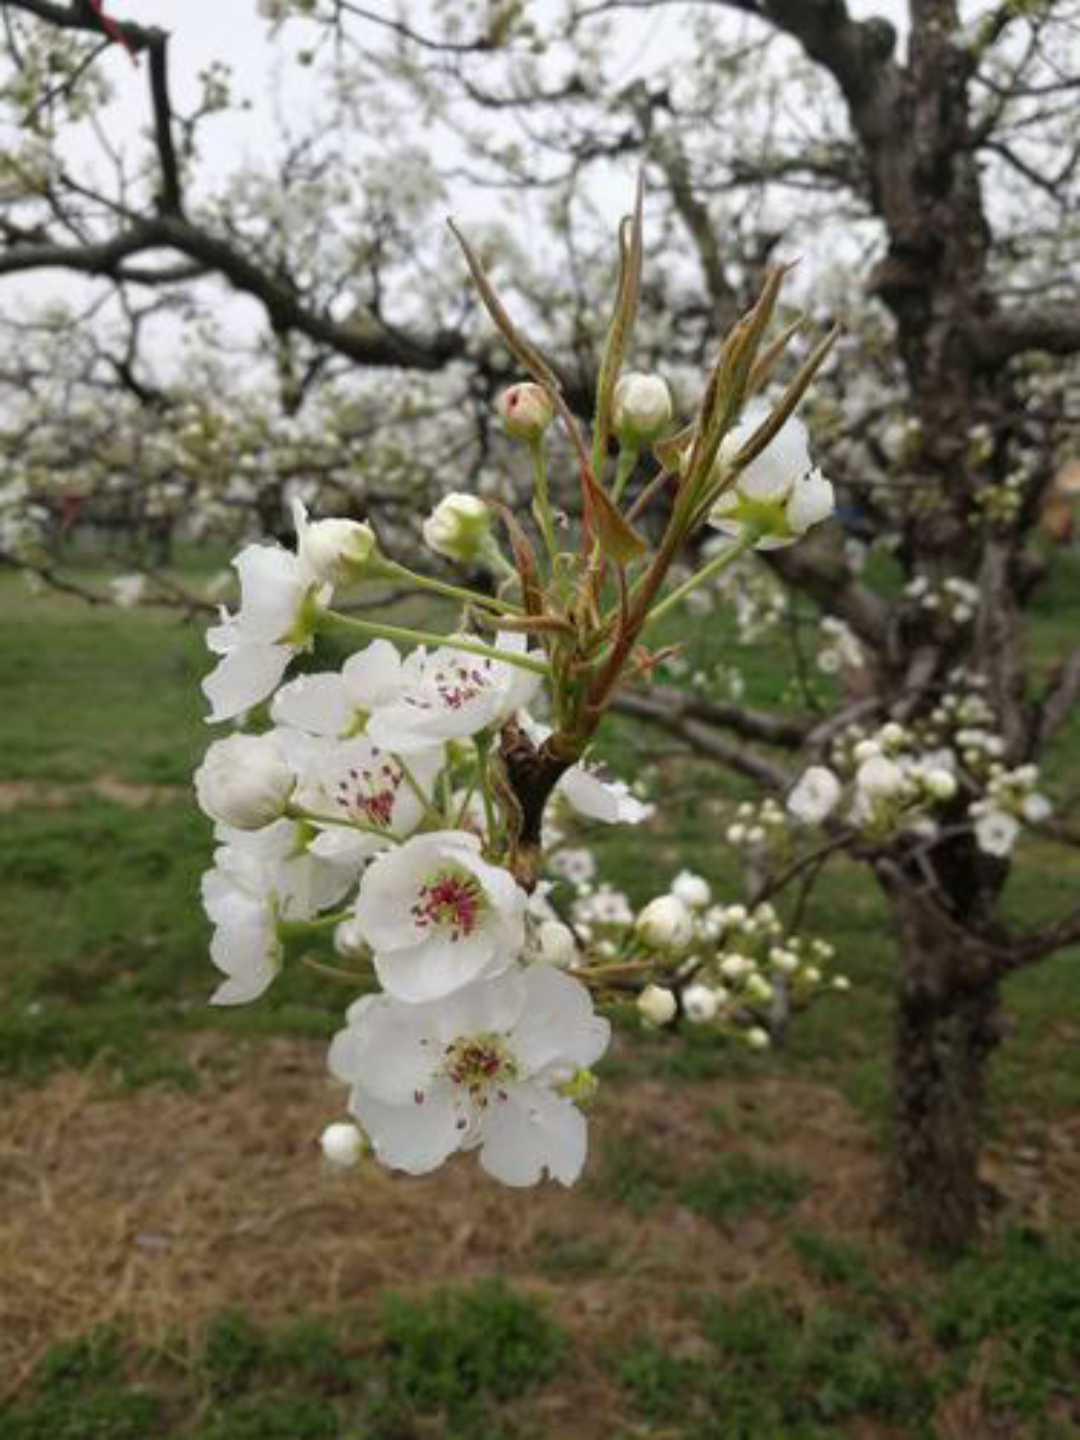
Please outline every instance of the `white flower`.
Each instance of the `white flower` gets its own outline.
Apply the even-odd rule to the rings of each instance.
[[[554,416],[554,408],[549,395],[540,385],[530,382],[523,382],[510,387],[502,394],[497,403],[497,408],[503,420],[506,431],[512,438],[528,441],[538,440],[549,426]]]
[[[281,817],[295,785],[295,775],[284,759],[273,733],[262,735],[235,734],[212,743],[194,777],[199,804],[206,814],[225,825],[242,830],[257,829],[271,823]]]
[[[823,766],[811,766],[804,773],[787,798],[787,810],[806,825],[814,825],[822,823],[834,809],[840,797],[841,791],[840,781],[831,770]]]
[[[272,545],[249,545],[232,561],[240,578],[241,604],[235,616],[222,611],[222,623],[207,632],[208,647],[222,658],[212,673],[203,680],[202,689],[212,704],[211,723],[233,718],[265,699],[277,688],[293,655],[310,644],[319,605],[328,602],[329,588],[321,587],[298,556]]]
[[[423,524],[422,529],[424,541],[431,550],[451,560],[465,563],[481,559],[490,551],[492,543],[490,510],[484,501],[478,497],[467,493],[453,492],[443,498]]]
[[[709,522],[723,533],[738,538],[747,523],[764,530],[756,548],[776,548],[793,543],[813,525],[829,517],[835,506],[833,487],[811,464],[805,428],[799,420],[789,417],[763,451],[738,472],[734,483],[716,499]],[[749,403],[740,424],[724,438],[717,461],[722,468],[737,464],[737,457],[769,414],[768,404],[759,398]]]
[[[605,781],[580,763],[574,766],[563,775],[556,789],[579,814],[604,823],[621,823],[638,824],[653,813],[653,807],[642,802],[632,795],[627,784],[622,781]]]
[[[636,1003],[639,1013],[651,1024],[661,1026],[671,1021],[677,1012],[677,1003],[674,993],[669,989],[653,984],[647,984],[638,996]]]
[[[641,373],[629,372],[618,380],[613,390],[611,426],[613,432],[622,444],[634,446],[650,443],[658,438],[670,422],[673,414],[672,398],[666,382],[659,376]]]
[[[243,1004],[258,998],[271,984],[281,966],[283,951],[278,935],[275,909],[271,896],[246,893],[215,869],[203,876],[203,904],[215,927],[210,949],[212,962],[227,976],[211,997],[211,1003],[219,1005]]]
[[[654,949],[676,951],[685,947],[693,937],[694,929],[693,916],[683,901],[672,894],[658,896],[648,903],[638,916],[635,925],[636,934],[645,945]]]
[[[463,831],[446,831],[420,835],[374,859],[363,875],[356,907],[358,927],[373,951],[376,971],[384,988],[397,999],[416,1003],[443,997],[465,985],[502,972],[518,957],[523,946],[526,896],[509,873],[482,860],[479,839]]]
[[[540,676],[508,662],[475,655],[455,648],[451,643],[433,653],[415,650],[402,665],[402,687],[390,702],[373,706],[366,733],[382,748],[404,755],[446,739],[466,737],[499,725],[526,706],[539,686]],[[527,636],[500,632],[495,642],[498,649],[525,655]]]
[[[672,894],[692,909],[703,909],[711,903],[712,893],[708,882],[702,877],[688,871],[684,870],[677,874],[670,887]]]
[[[974,831],[977,845],[984,853],[1001,858],[1008,856],[1011,852],[1020,830],[1019,822],[1012,816],[1003,811],[990,808],[977,816]]]
[[[877,755],[864,760],[857,770],[855,778],[856,787],[866,795],[875,798],[887,798],[895,796],[904,788],[905,780],[903,771],[899,765],[883,756]]]
[[[588,884],[595,878],[597,868],[595,857],[589,849],[575,847],[562,849],[549,857],[547,864],[551,873],[577,887]]]
[[[379,569],[376,535],[368,524],[346,519],[329,519],[313,522],[309,521],[306,509],[300,499],[294,499],[292,509],[298,544],[298,557],[309,575],[315,580],[333,585],[348,585],[373,574]]]
[[[203,906],[216,928],[210,950],[212,962],[230,978],[210,998],[214,1004],[240,1004],[255,999],[267,989],[281,966],[282,953],[277,920],[306,920],[338,901],[356,883],[357,867],[318,856],[307,847],[303,828],[283,818],[255,832],[218,827],[218,835],[226,842],[215,851],[214,867],[202,877]]]
[[[272,700],[271,715],[276,724],[290,726],[315,736],[342,737],[357,733],[364,728],[369,712],[378,705],[390,705],[403,689],[402,661],[395,647],[385,639],[378,639],[349,658],[340,672],[322,672],[301,676],[281,687]]]
[[[582,762],[571,767],[561,778],[555,792],[583,816],[608,824],[621,823],[637,824],[653,815],[654,807],[637,799],[623,780],[605,781]],[[538,748],[553,734],[552,727],[539,723],[524,709],[519,716],[519,722],[534,745]]]
[[[707,1023],[716,1017],[719,1006],[719,999],[715,989],[699,982],[686,987],[682,995],[682,1006],[687,1019],[694,1023]]]
[[[335,1037],[328,1058],[333,1075],[352,1086],[349,1103],[382,1164],[418,1175],[439,1167],[455,1150],[480,1148],[480,1165],[497,1180],[512,1186],[535,1185],[546,1172],[566,1186],[581,1174],[587,1150],[586,1123],[570,1097],[582,1069],[595,1064],[609,1044],[609,1022],[594,1015],[586,987],[555,968],[538,966],[472,984],[437,1002],[404,1004],[390,996],[366,997],[349,1008],[347,1028]]]
[[[441,747],[420,751],[411,756],[408,777],[400,759],[377,748],[366,735],[340,741],[302,737],[307,753],[296,797],[304,809],[316,817],[339,817],[344,824],[329,823],[312,846],[316,853],[330,856],[352,854],[358,861],[385,847],[386,839],[406,837],[421,822],[443,759]]]
[[[1048,798],[1039,793],[1031,793],[1023,797],[1020,803],[1020,812],[1024,820],[1031,824],[1038,824],[1048,819],[1052,813],[1053,808]]]
[[[350,1168],[356,1165],[364,1153],[364,1137],[355,1125],[350,1122],[339,1122],[328,1125],[323,1131],[320,1142],[323,1155],[332,1165],[342,1168]]]

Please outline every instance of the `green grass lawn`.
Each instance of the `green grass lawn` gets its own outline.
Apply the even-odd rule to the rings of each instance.
[[[504,1288],[382,1300],[326,1324],[303,1318],[277,1329],[231,1311],[207,1329],[195,1358],[145,1348],[124,1326],[57,1344],[0,1418],[2,1437],[145,1436],[166,1425],[206,1437],[591,1434],[537,1420],[553,1387],[599,1385],[617,1433],[738,1437],[862,1434],[934,1434],[936,1408],[978,1381],[983,1410],[1011,1434],[1080,1435],[1080,1402],[1071,1386],[1080,1365],[1080,1261],[1070,1235],[1012,1239],[909,1296],[875,1274],[873,1256],[852,1237],[815,1230],[791,1233],[789,1249],[804,1281],[797,1297],[770,1279],[693,1300],[678,1344],[655,1326],[595,1352],[571,1343],[540,1301]],[[6,679],[0,729],[0,1068],[12,1084],[41,1085],[55,1072],[92,1065],[115,1094],[153,1083],[192,1088],[204,1083],[188,1059],[192,1037],[214,1031],[245,1045],[273,1036],[326,1036],[338,1025],[342,996],[331,984],[302,969],[287,974],[258,1005],[223,1013],[205,1003],[214,983],[197,883],[211,856],[210,827],[194,806],[189,779],[209,738],[198,681],[208,667],[199,627],[166,612],[98,610],[58,596],[32,597],[8,575],[0,579],[0,671]],[[807,928],[831,940],[854,989],[799,1018],[783,1051],[762,1059],[697,1036],[634,1036],[611,1061],[608,1078],[617,1090],[657,1084],[723,1088],[754,1079],[835,1087],[878,1134],[886,1115],[894,937],[881,898],[862,872],[842,862],[826,875],[809,906]],[[718,1111],[716,1159],[675,1169],[669,1151],[643,1140],[607,1148],[601,1133],[590,1195],[636,1225],[686,1213],[719,1227],[786,1226],[807,1189],[799,1168],[743,1155],[729,1143],[731,1117]],[[1007,994],[1017,1027],[991,1070],[995,1126],[1029,1115],[1048,1125],[1080,1113],[1076,954],[1016,977]],[[708,876],[720,898],[737,898],[738,871],[703,809],[677,800],[708,792],[733,800],[744,792],[716,772],[680,760],[664,769],[658,791],[674,801],[658,818],[643,867],[640,836],[625,830],[594,835],[607,874],[641,900],[686,864]],[[1030,844],[1010,890],[1010,908],[1020,919],[1054,913],[1076,894],[1080,855]],[[585,1232],[538,1247],[532,1264],[543,1283],[587,1287],[613,1264],[611,1245]],[[1075,563],[1040,598],[1033,649],[1047,668],[1075,630],[1079,571]],[[776,699],[785,685],[775,654],[763,647],[743,655],[753,702]],[[615,722],[604,747],[622,775],[648,763],[641,733]],[[1072,725],[1050,761],[1060,784],[1080,761],[1080,726]],[[714,636],[694,638],[704,660],[724,653]]]

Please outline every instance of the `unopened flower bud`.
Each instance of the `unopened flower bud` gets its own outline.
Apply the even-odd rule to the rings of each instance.
[[[301,559],[314,579],[337,586],[342,586],[358,581],[372,570],[372,561],[378,557],[377,541],[374,531],[365,523],[344,519],[328,519],[309,523],[301,535],[299,551]]]
[[[764,1003],[769,1002],[773,996],[772,986],[759,973],[753,973],[748,978],[745,988],[745,995],[749,999]]]
[[[506,431],[512,438],[525,441],[536,441],[543,435],[554,417],[554,408],[549,395],[543,387],[531,382],[523,382],[510,387],[500,397],[497,408],[503,420]]]
[[[747,1045],[752,1049],[760,1051],[768,1049],[771,1044],[770,1036],[764,1028],[755,1026],[746,1030],[744,1037]]]
[[[754,969],[754,962],[747,957],[736,953],[731,953],[724,956],[719,968],[722,975],[727,979],[733,981],[739,980],[751,973]]]
[[[656,1026],[661,1026],[671,1021],[677,1011],[677,1003],[672,990],[653,984],[648,984],[640,993],[637,999],[637,1008],[644,1019]]]
[[[926,790],[935,800],[946,801],[954,797],[957,791],[957,780],[951,771],[942,767],[932,767],[922,779]]]
[[[355,1166],[362,1157],[365,1150],[364,1137],[356,1126],[349,1122],[336,1122],[326,1127],[322,1134],[320,1142],[323,1154],[327,1161],[337,1167],[348,1168]]]
[[[696,983],[687,987],[682,996],[683,1008],[687,1018],[693,1023],[707,1023],[715,1017],[720,1001],[716,992],[708,986],[700,983]]]
[[[194,778],[199,805],[214,820],[237,829],[252,830],[267,826],[282,816],[295,784],[295,776],[284,760],[273,735],[234,734],[211,744]]]
[[[841,993],[850,991],[851,985],[849,978],[843,975],[838,975],[832,978],[831,985],[834,990]]]
[[[345,585],[377,574],[382,564],[374,531],[366,523],[345,519],[310,521],[304,503],[296,497],[291,504],[299,559],[312,580],[333,585]]]
[[[622,376],[615,385],[612,400],[611,428],[622,445],[635,447],[655,441],[670,423],[673,412],[672,398],[666,382],[660,376],[631,372]]]
[[[572,965],[578,953],[573,933],[562,921],[546,920],[539,925],[537,933],[537,942],[539,957],[542,962],[561,968],[565,968]]]
[[[675,896],[670,894],[654,898],[638,915],[635,925],[636,936],[646,945],[653,949],[676,951],[685,947],[693,936],[693,919],[685,904]]]
[[[443,499],[422,525],[424,542],[435,552],[449,559],[460,562],[470,562],[482,558],[492,543],[490,511],[484,501],[477,496],[453,491]]]

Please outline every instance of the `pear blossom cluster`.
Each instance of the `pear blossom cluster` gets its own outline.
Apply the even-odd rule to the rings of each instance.
[[[265,993],[282,968],[292,935],[326,927],[340,955],[368,962],[378,992],[361,996],[329,1052],[332,1073],[349,1086],[349,1109],[367,1145],[384,1164],[415,1174],[434,1168],[459,1149],[479,1149],[482,1168],[509,1185],[534,1184],[545,1172],[567,1185],[577,1178],[585,1159],[585,1122],[574,1101],[589,1091],[589,1072],[608,1044],[609,1023],[594,1013],[589,991],[566,973],[565,930],[530,913],[527,894],[507,870],[485,858],[484,806],[475,804],[476,760],[485,736],[523,710],[539,688],[539,677],[508,662],[446,646],[402,655],[381,637],[354,653],[339,670],[310,672],[281,684],[281,675],[315,625],[312,614],[351,565],[362,570],[373,553],[370,532],[331,522],[312,523],[297,509],[298,550],[251,546],[237,558],[241,603],[210,638],[223,657],[204,685],[215,719],[238,717],[268,699],[270,729],[238,732],[212,743],[195,779],[200,806],[215,823],[215,865],[203,878],[203,901],[214,928],[210,957],[224,977],[212,999],[219,1005],[246,1003]],[[583,767],[571,767],[560,788],[593,815],[617,819],[629,806],[625,795]],[[494,649],[512,657],[526,654],[525,636],[499,633]],[[325,1144],[338,1159],[360,1151],[339,1127]]]
[[[951,576],[936,582],[923,573],[915,577],[904,586],[904,595],[908,600],[917,602],[920,609],[927,614],[937,617],[958,628],[970,624],[978,613],[979,599],[978,585],[961,577]]]
[[[956,690],[946,693],[927,715],[906,725],[891,720],[870,733],[853,725],[833,739],[828,764],[813,764],[804,771],[786,797],[786,810],[797,824],[812,828],[831,822],[847,825],[876,840],[907,829],[923,839],[934,840],[944,824],[966,826],[980,851],[1001,858],[1010,854],[1024,827],[1038,826],[1052,815],[1052,803],[1040,789],[1039,767],[1029,762],[1011,768],[1005,763],[1006,741],[993,727],[993,710],[986,699],[980,677],[962,673]]]
[[[823,642],[815,657],[815,665],[824,675],[837,675],[844,671],[862,670],[866,662],[863,648],[851,627],[838,617],[826,615],[820,619],[819,628]]]
[[[447,493],[420,527],[429,553],[487,578],[486,590],[409,569],[385,553],[371,525],[358,519],[310,519],[301,495],[292,496],[296,547],[250,543],[234,559],[240,601],[206,635],[217,664],[203,682],[211,723],[234,722],[235,732],[212,743],[194,779],[200,806],[213,823],[217,850],[202,883],[221,1006],[257,1000],[296,957],[346,979],[356,994],[329,1049],[329,1070],[346,1088],[348,1117],[323,1134],[326,1160],[348,1167],[367,1154],[394,1170],[424,1175],[460,1151],[476,1151],[482,1170],[508,1186],[575,1182],[587,1159],[586,1103],[611,1031],[595,1004],[662,990],[661,980],[729,987],[715,1014],[758,1049],[772,989],[749,954],[754,935],[783,939],[772,911],[741,915],[714,904],[707,882],[687,872],[640,910],[598,873],[588,848],[566,843],[579,822],[640,825],[653,813],[647,797],[595,768],[591,742],[617,691],[663,662],[649,627],[752,550],[789,546],[833,512],[833,488],[811,463],[806,430],[792,412],[835,337],[828,337],[774,403],[761,394],[783,346],[754,361],[779,295],[782,271],[770,275],[748,323],[731,331],[690,427],[679,428],[665,380],[622,367],[637,301],[643,201],[640,190],[598,385],[592,456],[546,365],[515,329],[467,241],[457,237],[490,316],[531,378],[507,389],[497,405],[507,436],[528,446],[534,493],[527,513],[500,512],[512,560],[495,539],[493,510],[480,494]],[[417,629],[348,606],[354,588],[388,583],[454,602],[460,617],[454,627]],[[544,444],[557,416],[576,457],[583,503],[577,532],[550,502]],[[667,474],[679,487],[662,542],[652,546],[633,521]],[[671,574],[674,557],[707,525],[726,538],[685,580]],[[354,642],[336,668],[314,668],[316,644],[328,636]],[[661,469],[634,502],[624,495],[650,446]],[[801,994],[808,968],[797,960],[784,993]],[[618,445],[613,477],[605,478],[612,440]]]

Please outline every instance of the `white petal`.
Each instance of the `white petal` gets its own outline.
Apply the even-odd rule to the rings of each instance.
[[[300,677],[288,683],[275,696],[271,710],[272,717],[277,724],[292,726],[315,736],[338,737],[350,730],[356,719],[356,708],[340,673],[320,673]]]
[[[523,1074],[534,1075],[553,1063],[569,1062],[576,1066],[591,1066],[606,1050],[610,1037],[610,1025],[607,1020],[594,1014],[589,991],[578,981],[551,966],[535,965],[524,972],[525,1008],[508,1041]]]
[[[421,1104],[410,1101],[404,1105],[389,1105],[355,1088],[350,1097],[350,1109],[369,1136],[377,1157],[383,1164],[410,1174],[423,1174],[437,1168],[458,1148],[462,1132],[457,1128],[458,1112],[450,1096],[439,1092],[430,1093]]]
[[[368,711],[395,698],[402,685],[402,662],[397,650],[388,640],[378,639],[361,651],[351,656],[342,669],[342,678],[348,693],[356,708]]]
[[[412,946],[376,952],[374,962],[379,981],[389,994],[403,1001],[416,1003],[440,999],[473,982],[490,977],[507,968],[516,957],[514,952],[497,952],[491,933],[481,930],[456,941],[447,936],[437,934]]]
[[[208,723],[234,718],[270,696],[279,684],[293,653],[291,647],[276,645],[243,645],[223,657],[213,671],[203,680],[201,688],[213,706]]]
[[[835,498],[832,484],[816,469],[796,484],[787,503],[785,514],[789,526],[796,534],[802,534],[810,527],[828,518],[835,508]]]
[[[572,1185],[580,1175],[587,1153],[587,1128],[585,1120],[573,1104],[538,1086],[515,1085],[508,1087],[506,1100],[492,1102],[484,1113],[481,1123],[482,1145],[480,1164],[494,1178],[509,1186],[522,1187],[534,1185],[542,1178],[545,1170],[564,1185]]]

